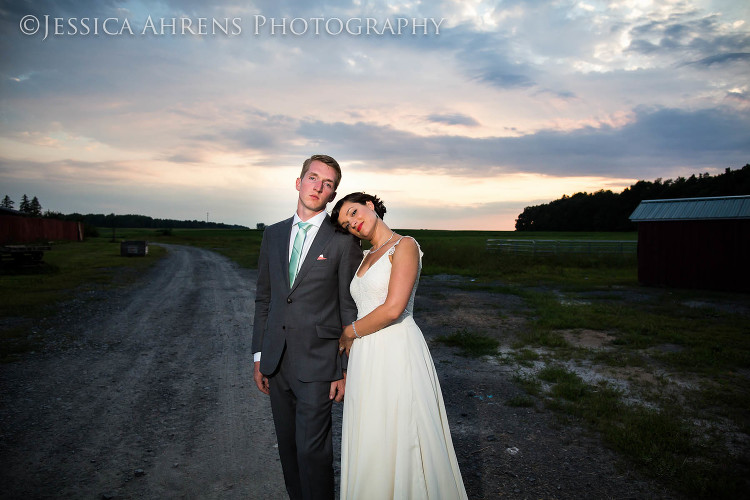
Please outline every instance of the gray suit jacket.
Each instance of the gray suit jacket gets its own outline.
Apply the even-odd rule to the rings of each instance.
[[[265,228],[259,257],[252,344],[252,352],[262,351],[260,372],[268,376],[275,374],[284,349],[295,371],[292,375],[304,382],[334,381],[342,378],[342,360],[338,353],[338,341],[343,327],[356,319],[356,307],[349,291],[350,283],[362,257],[362,250],[353,236],[335,231],[327,215],[302,264],[293,284],[289,284],[288,269],[289,243],[293,217]]]

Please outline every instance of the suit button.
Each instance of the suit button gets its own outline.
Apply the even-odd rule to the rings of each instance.
[[[282,326],[282,330],[285,330],[285,326]]]
[[[287,301],[288,304],[291,304],[292,303],[292,299],[290,298],[288,298]]]

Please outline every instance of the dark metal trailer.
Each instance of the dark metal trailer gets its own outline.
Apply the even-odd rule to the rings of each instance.
[[[4,262],[12,262],[17,264],[34,263],[41,262],[44,252],[51,250],[51,245],[33,244],[29,244],[27,245],[5,245],[0,248],[0,259]]]

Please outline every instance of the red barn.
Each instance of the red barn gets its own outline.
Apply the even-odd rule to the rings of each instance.
[[[750,291],[750,195],[739,196],[652,200],[643,200],[631,215],[630,220],[638,224],[638,281],[646,285],[738,291]]]
[[[7,209],[0,209],[0,245],[35,243],[64,240],[77,241],[83,241],[83,225],[78,222],[36,217],[25,216],[19,212]]]

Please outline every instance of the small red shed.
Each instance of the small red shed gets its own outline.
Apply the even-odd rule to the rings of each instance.
[[[630,220],[638,224],[638,281],[645,285],[738,291],[750,291],[750,195],[737,196],[651,200],[643,200],[631,215]]]

